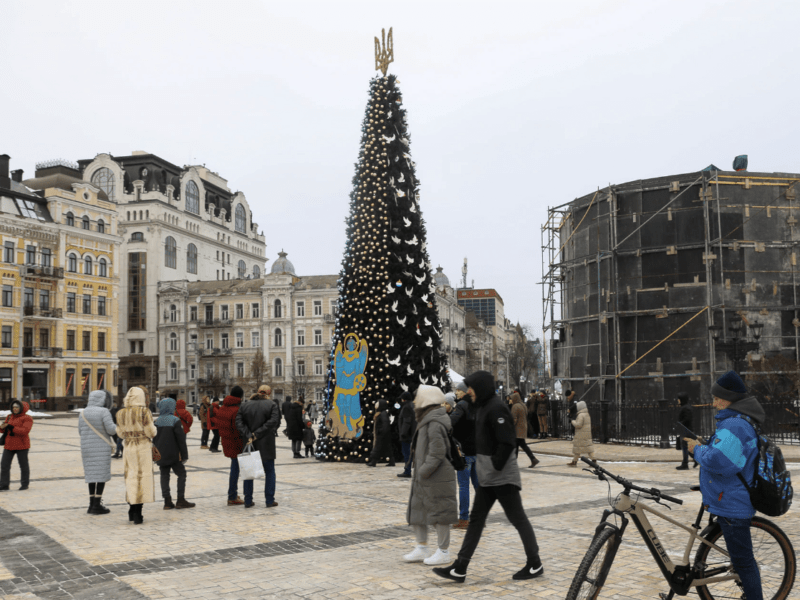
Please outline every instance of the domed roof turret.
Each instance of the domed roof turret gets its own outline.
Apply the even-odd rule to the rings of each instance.
[[[441,266],[439,266],[433,276],[436,287],[450,287],[449,278],[444,274]]]
[[[283,251],[278,253],[279,257],[273,264],[271,267],[271,273],[275,274],[286,273],[296,276],[295,270],[293,264],[286,258],[288,254]]]

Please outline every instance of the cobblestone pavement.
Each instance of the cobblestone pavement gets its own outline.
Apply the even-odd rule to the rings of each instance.
[[[199,450],[199,431],[190,432],[187,497],[198,504],[195,509],[163,511],[160,503],[145,505],[143,526],[128,524],[120,460],[112,461],[112,480],[106,485],[105,502],[112,512],[105,516],[87,516],[88,491],[83,479],[76,419],[37,421],[32,431],[31,488],[17,492],[18,468],[13,464],[11,491],[0,494],[0,598],[79,598],[138,599],[151,598],[224,598],[228,600],[274,598],[380,599],[409,598],[563,598],[607,502],[608,486],[576,468],[566,467],[572,444],[558,440],[530,441],[541,462],[535,469],[523,468],[523,502],[537,534],[545,570],[544,578],[525,582],[514,582],[510,576],[524,564],[524,554],[516,532],[496,505],[463,586],[439,579],[424,564],[405,564],[401,558],[414,544],[404,518],[410,480],[397,478],[398,469],[292,459],[288,440],[278,439],[276,508],[265,508],[262,495],[254,508],[226,506],[229,458]],[[689,522],[695,516],[700,496],[687,490],[697,480],[698,470],[677,472],[678,451],[598,445],[597,454],[610,470],[684,499],[686,505],[672,509],[670,516]],[[640,538],[630,527],[601,598],[637,600],[656,597],[668,589]],[[676,557],[682,555],[682,531],[665,522],[656,526],[663,543]],[[800,550],[800,520],[797,509],[776,520]],[[453,530],[450,552],[457,553],[464,532]],[[800,456],[797,448],[785,448],[790,461]],[[800,465],[792,463],[794,478],[800,482]]]

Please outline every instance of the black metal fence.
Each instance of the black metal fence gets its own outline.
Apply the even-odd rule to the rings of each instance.
[[[622,402],[592,402],[587,404],[592,424],[592,439],[599,443],[616,443],[628,445],[645,445],[675,448],[677,432],[675,426],[680,408],[676,401],[660,400],[637,400]],[[786,445],[800,445],[800,401],[796,399],[760,400],[766,414],[765,421],[762,425],[762,432],[779,444]],[[571,439],[573,435],[566,401],[550,401],[550,412],[548,422],[549,433],[556,437]],[[709,437],[715,429],[715,410],[710,403],[693,406],[693,427],[696,434]]]

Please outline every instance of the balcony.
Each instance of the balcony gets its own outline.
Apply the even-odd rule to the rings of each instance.
[[[206,348],[201,348],[198,352],[201,357],[227,356],[229,356],[233,353],[231,348],[214,348],[210,349]]]
[[[61,267],[56,267],[46,266],[46,267],[31,265],[26,265],[24,268],[24,274],[28,276],[43,277],[58,279],[64,279],[64,269]]]
[[[23,315],[25,318],[32,317],[41,318],[62,319],[62,308],[45,308],[26,305],[23,308]]]
[[[62,348],[50,347],[23,347],[22,351],[23,358],[36,358],[41,359],[62,358],[63,350]]]
[[[324,317],[324,322],[329,323],[327,322],[333,323],[331,322],[335,322],[336,316],[332,314],[325,314]]]
[[[199,326],[204,328],[221,327],[232,327],[232,319],[205,319],[199,321],[198,324]]]

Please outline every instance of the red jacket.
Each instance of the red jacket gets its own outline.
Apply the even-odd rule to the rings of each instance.
[[[186,404],[184,399],[180,399],[176,401],[176,409],[175,414],[181,421],[184,433],[188,434],[191,428],[193,422],[193,418],[191,414],[186,410]]]
[[[15,404],[21,404],[22,408],[19,414],[14,414],[13,412],[6,417],[5,421],[8,425],[13,426],[13,430],[6,428],[2,431],[8,431],[5,442],[5,449],[12,451],[25,450],[30,448],[30,442],[29,433],[33,424],[33,419],[27,413],[29,409],[28,403],[15,400],[11,405],[12,409]]]
[[[236,426],[236,416],[239,410],[241,403],[241,398],[230,396],[226,396],[223,402],[223,405],[215,410],[214,414],[213,427],[219,430],[220,438],[222,443],[224,455],[229,458],[235,459],[242,451],[243,444]]]

